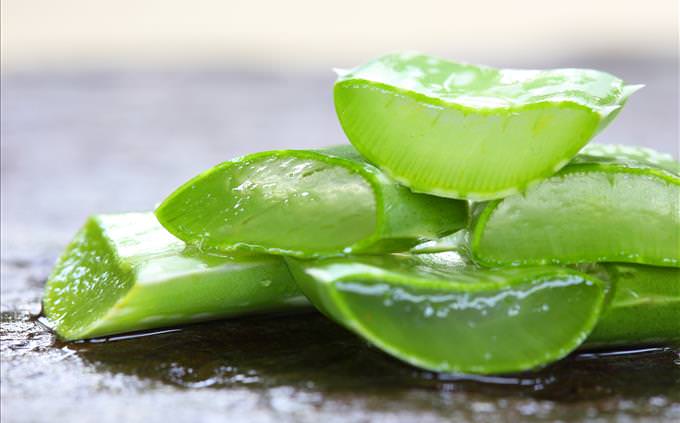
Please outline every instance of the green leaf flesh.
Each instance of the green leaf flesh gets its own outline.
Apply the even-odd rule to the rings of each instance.
[[[680,268],[674,268],[618,263],[609,263],[604,265],[606,269],[612,276],[614,291],[610,301],[586,343],[586,347],[602,347],[611,348],[617,346],[653,345],[655,344],[668,346],[680,344]]]
[[[116,215],[99,215],[89,218],[59,259],[47,282],[43,302],[43,313],[50,325],[63,340],[75,340],[255,313],[290,310],[306,303],[282,259],[271,256],[257,256],[238,258],[210,256],[185,248],[185,244],[166,232],[151,213],[131,213]]]
[[[418,367],[436,371],[488,374],[522,371],[544,365],[563,357],[581,345],[597,322],[605,296],[604,283],[574,270],[547,266],[522,268],[482,269],[467,265],[455,252],[433,255],[423,254],[416,256],[373,256],[333,258],[310,261],[287,258],[291,271],[303,292],[318,309],[331,318],[392,356]]]
[[[445,197],[479,200],[497,199],[521,191],[535,181],[547,178],[561,168],[599,131],[611,121],[631,94],[640,87],[626,85],[619,79],[606,73],[588,69],[559,69],[546,71],[499,69],[452,62],[425,55],[408,53],[387,55],[340,74],[334,89],[336,112],[346,135],[359,152],[389,175],[414,191]]]
[[[670,171],[670,161],[664,169],[633,157],[580,155],[570,164],[555,175],[529,188],[526,192],[476,206],[471,239],[471,250],[476,261],[488,266],[587,263],[598,262],[622,262],[675,267],[680,266],[680,176]]]
[[[175,191],[156,209],[156,215],[163,226],[174,235],[204,251],[232,252],[245,251],[306,257],[312,257],[356,253],[377,253],[403,251],[420,242],[454,232],[467,224],[467,206],[465,202],[416,194],[387,177],[375,167],[367,163],[350,145],[316,151],[285,150],[257,153],[221,164],[194,178]]]

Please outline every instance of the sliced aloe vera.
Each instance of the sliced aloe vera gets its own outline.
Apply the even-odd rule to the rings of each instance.
[[[521,190],[534,181],[548,177],[565,165],[592,137],[612,120],[628,98],[640,86],[628,86],[614,76],[594,70],[562,69],[544,71],[499,69],[451,62],[420,54],[394,54],[379,58],[364,65],[340,74],[334,90],[336,111],[344,131],[351,142],[365,157],[412,190],[446,197],[485,200],[503,197]]]
[[[625,262],[664,266],[680,266],[680,176],[670,170],[670,162],[663,168],[652,165],[649,161],[637,160],[629,153],[627,157],[583,154],[575,158],[572,163],[550,178],[530,188],[524,193],[491,202],[480,206],[471,237],[472,253],[478,262],[491,266],[526,264],[608,262]]]
[[[589,144],[580,151],[580,156],[587,156],[592,159],[594,158],[607,162],[624,163],[634,167],[642,165],[659,168],[666,170],[677,175],[680,174],[680,163],[669,154],[658,152],[652,149],[638,146],[631,146],[611,144]]]
[[[670,345],[680,343],[680,269],[618,263],[605,265],[612,277],[614,292],[610,302],[587,341],[588,346],[648,345],[653,344]]]
[[[290,268],[300,287],[314,305],[327,315],[391,355],[418,367],[438,371],[487,374],[519,371],[534,368],[557,360],[576,348],[585,340],[597,321],[605,294],[603,282],[574,270],[546,266],[489,270],[467,265],[455,252],[433,255],[423,254],[416,256],[372,256],[333,258],[310,261],[287,258]]]
[[[168,197],[155,212],[159,221],[175,236],[204,250],[232,252],[242,250],[307,257],[355,252],[380,252],[403,251],[420,242],[453,232],[466,225],[468,208],[465,202],[415,194],[387,177],[376,168],[365,162],[350,145],[318,151],[301,151],[289,150],[258,153],[223,163],[192,179]]]
[[[184,243],[171,236],[158,223],[152,213],[134,213],[117,215],[98,215],[90,218],[61,256],[47,282],[43,303],[43,313],[60,337],[69,340],[95,337],[252,313],[289,309],[306,303],[281,258],[268,256],[243,258],[216,257],[185,250]]]

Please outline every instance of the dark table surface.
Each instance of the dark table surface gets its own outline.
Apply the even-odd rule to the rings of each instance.
[[[538,372],[494,378],[468,378],[422,372],[392,360],[316,314],[252,318],[194,326],[149,337],[105,343],[61,344],[35,320],[44,281],[57,255],[87,216],[94,213],[150,210],[180,183],[206,168],[237,155],[265,149],[316,147],[346,142],[334,115],[331,95],[333,75],[268,73],[218,69],[203,71],[155,71],[23,72],[2,76],[2,167],[1,402],[2,421],[279,421],[436,421],[457,419],[475,421],[607,420],[674,421],[680,420],[680,354],[672,349],[652,348],[628,354],[578,354]],[[609,59],[595,57],[545,65],[594,66],[648,87],[634,96],[617,120],[595,141],[642,145],[678,155],[677,59]]]

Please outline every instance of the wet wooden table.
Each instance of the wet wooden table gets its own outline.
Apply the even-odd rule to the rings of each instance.
[[[149,210],[183,181],[204,169],[234,156],[263,149],[322,146],[345,142],[334,114],[331,95],[332,75],[264,73],[224,70],[169,72],[152,71],[132,72],[94,71],[75,73],[16,73],[3,76],[2,104],[2,233],[1,410],[3,422],[63,421],[136,422],[254,421],[259,422],[310,421],[517,421],[570,420],[680,421],[680,355],[670,348],[651,348],[625,353],[580,353],[541,371],[504,377],[472,378],[423,372],[395,361],[318,315],[260,317],[191,326],[147,337],[104,343],[61,344],[31,316],[39,312],[42,287],[53,261],[87,216],[94,213]],[[617,121],[596,139],[601,142],[645,145],[677,154],[677,61],[657,59],[615,60],[592,58],[554,64],[603,68],[648,88],[635,95]]]

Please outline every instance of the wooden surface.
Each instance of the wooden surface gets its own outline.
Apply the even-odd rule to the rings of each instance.
[[[237,155],[265,149],[315,147],[345,142],[332,107],[332,75],[287,75],[228,70],[174,72],[15,73],[3,76],[2,105],[2,376],[2,421],[293,421],[415,421],[438,421],[453,418],[475,421],[615,419],[658,421],[680,419],[680,368],[678,353],[670,350],[651,350],[626,358],[575,358],[539,374],[491,381],[463,381],[417,371],[395,362],[318,316],[247,320],[196,327],[143,340],[100,345],[61,345],[29,315],[38,312],[42,287],[53,261],[86,217],[93,213],[149,210],[182,182],[206,168]],[[647,88],[634,96],[614,124],[599,136],[596,141],[644,145],[677,155],[677,61],[660,59],[610,60],[591,58],[556,64],[594,67],[613,72],[632,83],[646,83]]]

